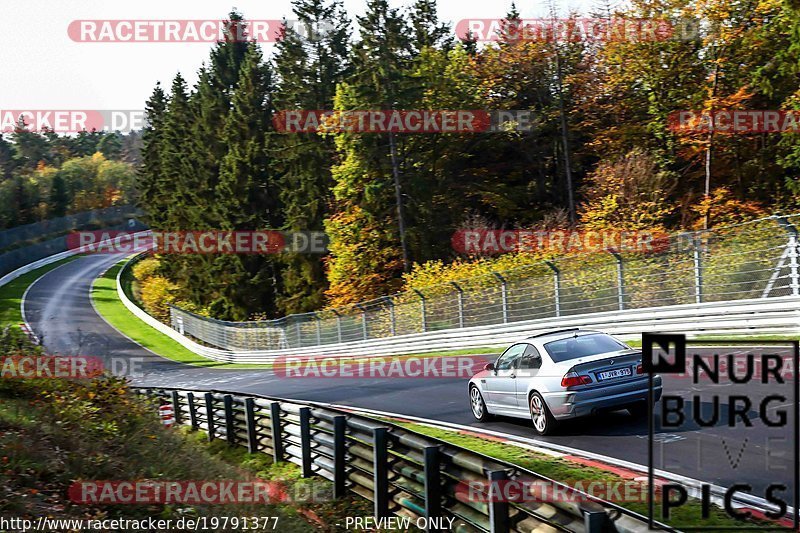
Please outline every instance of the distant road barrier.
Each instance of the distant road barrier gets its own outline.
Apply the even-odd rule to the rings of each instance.
[[[635,532],[647,530],[647,518],[613,503],[596,498],[516,465],[504,462],[416,433],[393,424],[313,403],[215,391],[198,391],[164,388],[135,388],[137,392],[172,408],[176,422],[206,432],[209,440],[222,439],[233,445],[247,446],[249,453],[267,453],[277,462],[287,461],[301,466],[303,477],[320,476],[332,481],[334,498],[353,493],[372,502],[375,518],[395,515],[415,519],[422,517],[453,517],[452,531],[495,533],[545,531],[563,531],[579,533]],[[474,501],[457,490],[460,482],[477,481],[502,483],[507,480],[535,483],[541,482],[562,488],[569,501]]]
[[[207,346],[254,357],[289,349],[294,353],[336,353],[340,347],[358,350],[361,346],[381,350],[404,344],[409,352],[424,348],[469,347],[508,340],[511,333],[532,331],[557,325],[591,325],[616,327],[619,333],[648,331],[657,326],[692,332],[696,327],[706,332],[747,333],[760,326],[772,332],[796,333],[799,326],[792,311],[780,313],[776,306],[795,305],[800,295],[800,265],[797,224],[800,216],[772,217],[739,225],[674,235],[653,254],[623,254],[612,251],[571,255],[517,269],[409,291],[346,307],[262,321],[229,322],[203,317],[175,307],[171,307],[171,328]],[[769,311],[771,320],[760,320],[752,314],[762,312],[759,301],[764,302],[764,312]],[[746,321],[738,325],[723,315],[730,312]],[[451,344],[442,339],[460,339]],[[423,347],[422,339],[432,342]]]
[[[508,344],[524,337],[556,328],[578,327],[599,329],[623,337],[633,337],[644,331],[677,332],[696,334],[800,334],[800,296],[788,296],[719,302],[699,303],[545,318],[495,325],[477,326],[334,344],[270,350],[241,350],[231,351],[202,345],[152,317],[130,300],[121,288],[122,269],[117,280],[118,295],[128,309],[152,327],[175,340],[195,353],[218,361],[237,363],[267,363],[278,356],[294,355],[343,356],[374,356],[419,353],[438,350],[465,349]]]

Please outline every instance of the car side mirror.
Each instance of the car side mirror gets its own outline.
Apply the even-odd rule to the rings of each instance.
[[[484,366],[484,370],[489,371],[491,371],[495,369],[495,367],[494,363],[490,362]]]

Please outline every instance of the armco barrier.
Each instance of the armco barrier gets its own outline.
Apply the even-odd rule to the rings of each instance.
[[[0,286],[6,285],[8,283],[21,276],[39,268],[55,263],[61,260],[81,253],[80,250],[67,250],[62,252],[51,255],[30,263],[14,270],[5,275],[0,278]],[[123,239],[132,239],[136,235],[148,232],[141,232],[127,237],[123,237]]]
[[[504,533],[508,532],[559,531],[594,533],[613,531],[630,532],[647,530],[647,518],[613,503],[598,499],[516,465],[500,461],[411,431],[389,423],[312,403],[215,391],[196,391],[162,388],[138,388],[134,390],[173,408],[176,422],[206,432],[209,440],[224,439],[231,445],[247,446],[249,453],[269,453],[275,462],[287,461],[301,466],[303,477],[320,476],[332,481],[334,498],[352,493],[372,501],[376,518],[394,515],[415,519],[444,517],[454,519],[452,531]],[[563,489],[567,501],[473,501],[456,490],[459,482],[508,480],[551,483]]]
[[[416,353],[439,350],[474,348],[507,344],[528,336],[556,328],[578,327],[599,329],[621,337],[633,337],[644,331],[673,332],[696,334],[800,334],[800,297],[788,296],[719,302],[700,303],[546,318],[495,325],[459,328],[345,343],[280,350],[228,351],[201,345],[152,317],[134,303],[125,295],[119,282],[124,270],[120,270],[117,281],[118,296],[127,308],[146,323],[199,355],[219,361],[239,363],[267,363],[275,357],[288,355],[351,356],[380,356]]]

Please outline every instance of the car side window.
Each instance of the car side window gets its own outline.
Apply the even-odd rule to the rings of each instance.
[[[542,361],[541,357],[537,349],[532,345],[527,345],[527,346],[520,360],[519,369],[538,369],[541,367]]]
[[[508,370],[516,367],[519,359],[523,354],[526,346],[525,344],[518,344],[510,347],[497,361],[495,366],[497,370]]]

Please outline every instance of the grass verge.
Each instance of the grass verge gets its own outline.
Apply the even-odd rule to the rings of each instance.
[[[0,287],[0,328],[4,328],[9,326],[19,329],[19,325],[23,320],[21,312],[22,297],[29,286],[39,278],[48,272],[77,258],[73,256],[39,268],[23,275]]]
[[[116,278],[127,259],[108,270],[94,282],[92,289],[92,299],[97,310],[113,327],[144,347],[163,357],[179,362],[199,366],[226,369],[272,369],[272,364],[247,364],[221,363],[207,359],[192,352],[176,341],[150,327],[128,310],[118,297]],[[499,354],[502,350],[497,347],[481,347],[479,348],[429,352],[414,354],[405,354],[391,357],[404,358],[447,357],[469,355]],[[131,280],[123,280],[123,286],[129,296],[132,292],[130,288]],[[342,362],[358,362],[367,358],[352,357],[354,358],[343,358]]]
[[[178,362],[197,366],[223,368],[255,368],[262,369],[272,367],[268,365],[249,365],[222,363],[205,358],[189,350],[176,341],[146,324],[128,310],[118,297],[116,279],[122,264],[117,264],[96,279],[92,287],[91,298],[98,313],[110,324],[116,329],[140,345],[165,358]]]
[[[800,335],[791,335],[765,334],[763,335],[703,335],[687,338],[687,342],[690,344],[694,341],[712,342],[715,341],[750,341],[754,342],[763,341],[792,341],[800,339]],[[628,345],[634,348],[641,348],[642,345],[641,338],[632,340],[625,341]]]

